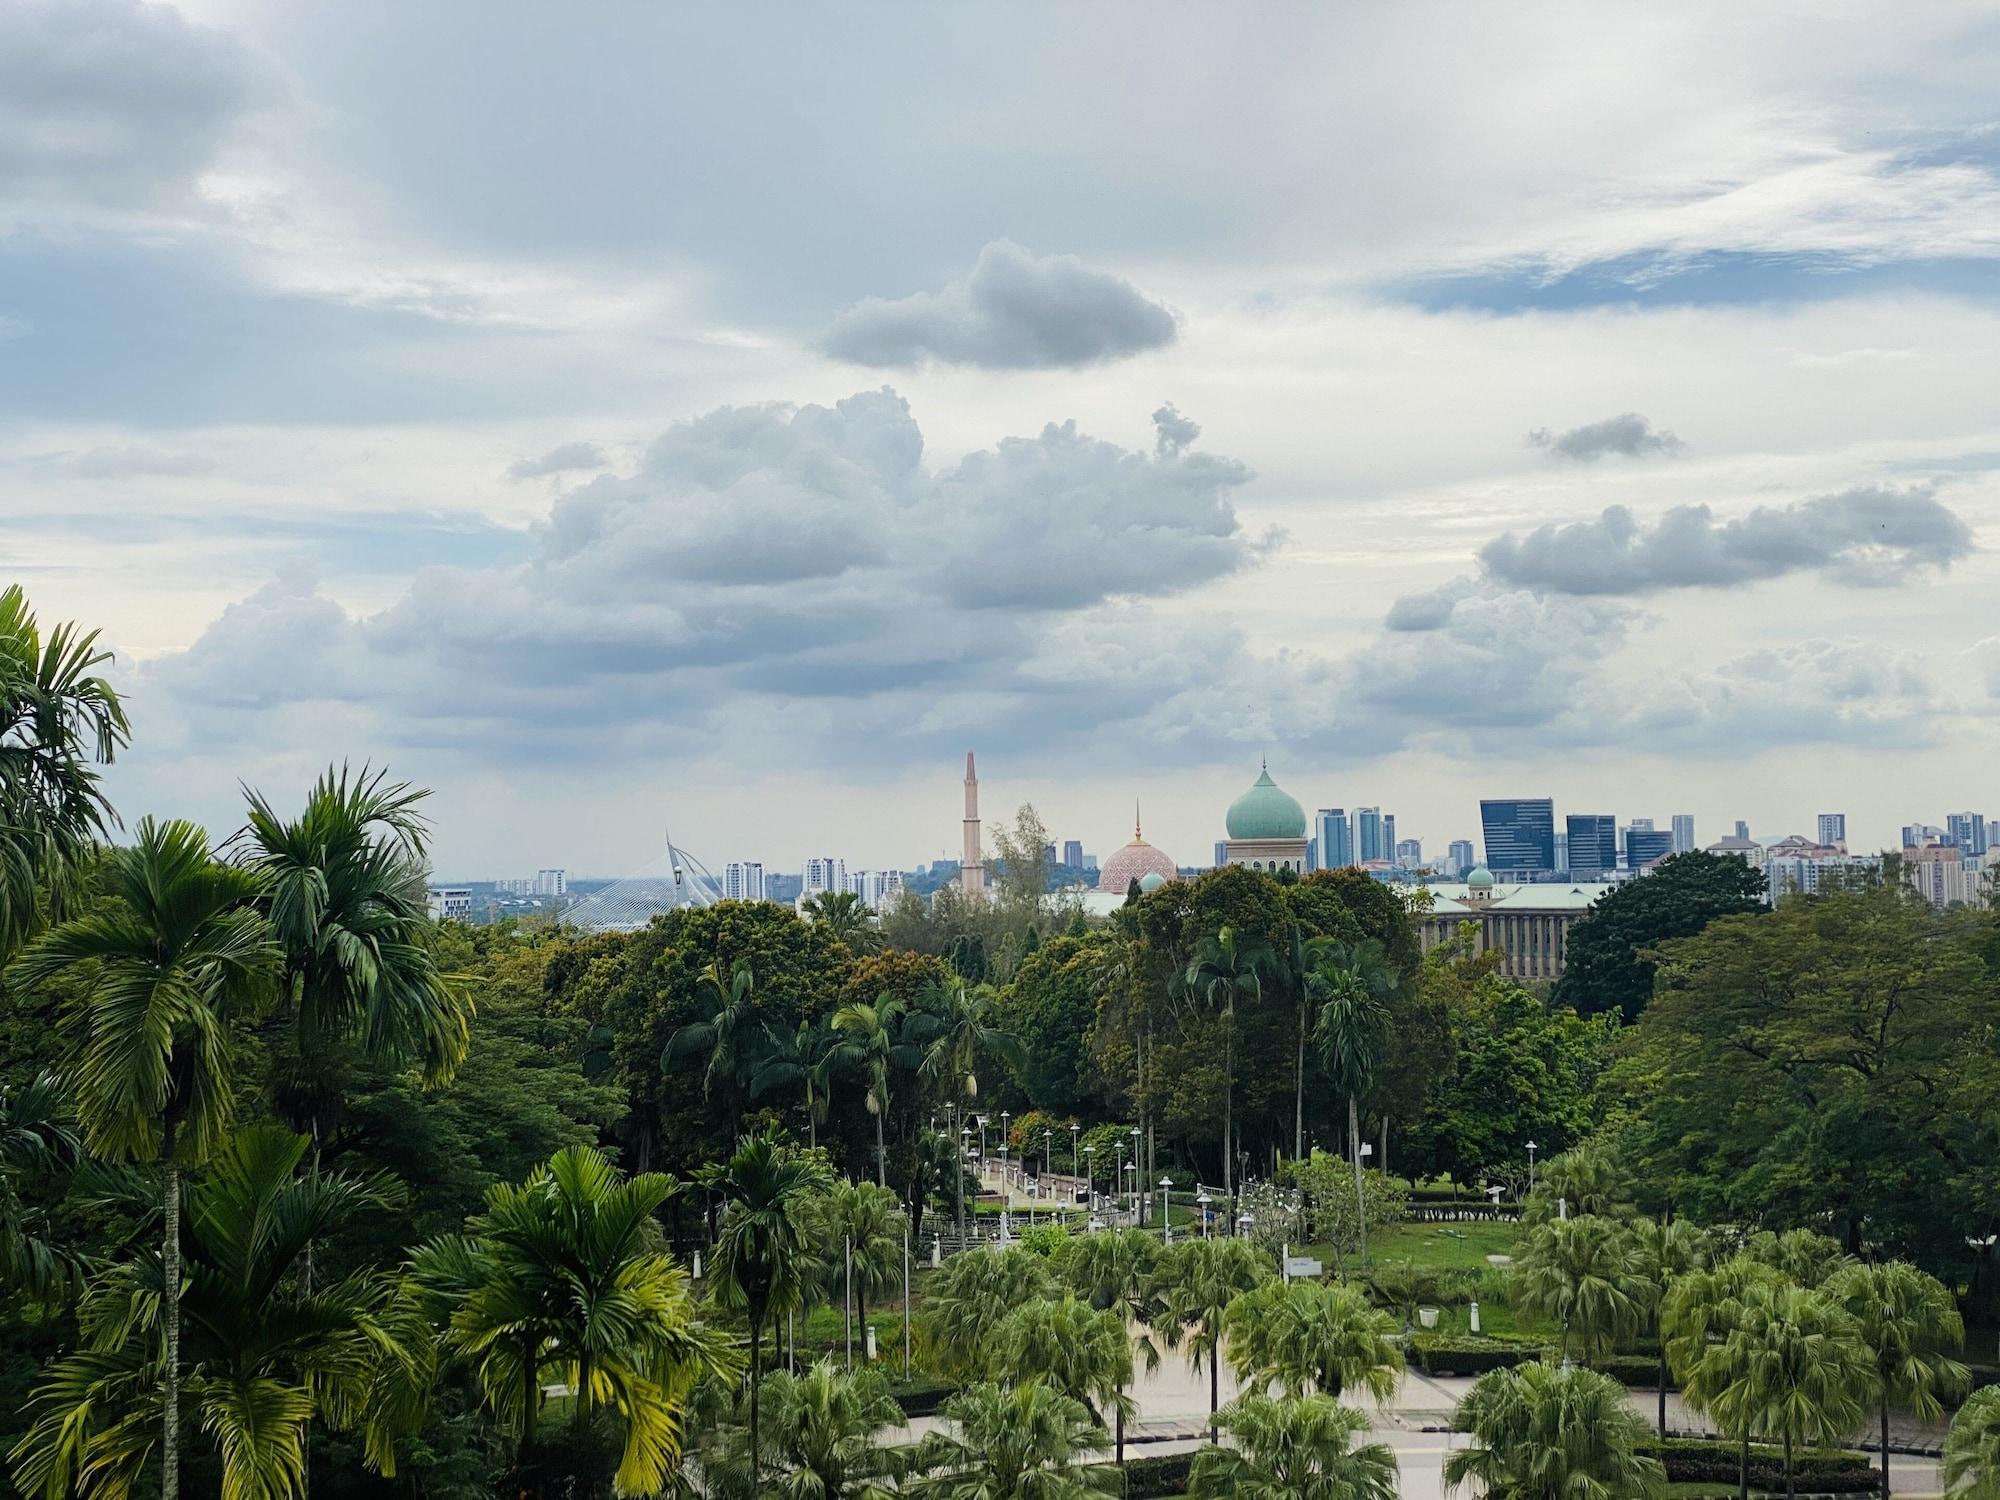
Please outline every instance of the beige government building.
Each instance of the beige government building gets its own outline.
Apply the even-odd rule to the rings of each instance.
[[[1563,973],[1569,929],[1598,898],[1615,887],[1611,882],[1564,882],[1499,885],[1483,864],[1472,869],[1463,883],[1433,883],[1428,886],[1434,905],[1420,922],[1421,943],[1426,952],[1455,935],[1463,924],[1475,925],[1477,951],[1500,950],[1506,955],[1499,971],[1512,979],[1550,981]]]

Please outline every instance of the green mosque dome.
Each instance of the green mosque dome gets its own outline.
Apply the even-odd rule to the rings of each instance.
[[[1157,870],[1150,870],[1140,878],[1138,883],[1142,892],[1150,893],[1159,889],[1167,883],[1166,878]]]
[[[1299,839],[1305,837],[1307,824],[1306,815],[1300,803],[1276,785],[1265,768],[1254,785],[1230,805],[1226,815],[1226,833],[1230,840],[1270,840]]]
[[[1490,871],[1483,863],[1474,867],[1467,876],[1466,882],[1469,889],[1491,890],[1496,883]]]

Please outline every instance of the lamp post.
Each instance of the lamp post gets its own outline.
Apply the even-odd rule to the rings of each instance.
[[[1112,1202],[1112,1210],[1114,1214],[1123,1207],[1124,1179],[1124,1143],[1122,1137],[1114,1141],[1115,1156],[1111,1198]]]
[[[963,1180],[966,1161],[970,1153],[970,1126],[961,1124],[959,1129],[960,1149],[956,1162],[955,1179],[957,1207],[957,1230],[962,1248],[965,1236],[965,1219],[963,1197]]]
[[[1094,1218],[1096,1213],[1095,1192],[1095,1165],[1094,1160],[1097,1147],[1093,1145],[1083,1149],[1088,1169],[1086,1177],[1086,1207],[1088,1216]]]
[[[1139,1163],[1135,1160],[1127,1163],[1125,1169],[1131,1178],[1132,1211],[1136,1225],[1141,1219],[1144,1206],[1144,1198],[1141,1193],[1141,1183],[1139,1175]],[[1121,1193],[1125,1190],[1121,1182]]]
[[[1000,1236],[1003,1243],[1009,1239],[1009,1207],[1011,1195],[1009,1185],[1007,1159],[1009,1147],[1004,1135],[998,1147],[1000,1158],[1001,1208],[1000,1223]]]
[[[1159,1181],[1161,1197],[1160,1219],[1163,1233],[1163,1244],[1171,1244],[1170,1192],[1172,1179],[1164,1174]]]
[[[1080,1126],[1078,1122],[1072,1122],[1069,1128],[1072,1138],[1072,1178],[1080,1177],[1078,1154],[1078,1145]]]
[[[1365,1175],[1362,1179],[1363,1191],[1357,1193],[1357,1222],[1359,1233],[1359,1261],[1364,1270],[1367,1265],[1367,1226],[1365,1212]],[[1373,1153],[1373,1147],[1371,1143],[1362,1142],[1358,1147],[1357,1160],[1365,1174],[1365,1163]]]
[[[1211,1230],[1211,1221],[1210,1206],[1214,1199],[1204,1190],[1197,1194],[1196,1200],[1200,1214],[1202,1226],[1202,1235],[1204,1239],[1210,1238]]]
[[[1531,1194],[1534,1188],[1535,1170],[1535,1157],[1538,1144],[1531,1139],[1526,1144],[1529,1168],[1528,1179],[1528,1190]]]
[[[1129,1133],[1132,1139],[1131,1154],[1134,1172],[1135,1206],[1135,1217],[1138,1223],[1143,1225],[1146,1214],[1146,1200],[1151,1194],[1142,1194],[1138,1191],[1143,1185],[1143,1178],[1138,1175],[1141,1155],[1141,1128],[1135,1125],[1130,1128]]]
[[[1248,1239],[1254,1226],[1254,1215],[1246,1211],[1240,1215],[1236,1221],[1239,1237]]]

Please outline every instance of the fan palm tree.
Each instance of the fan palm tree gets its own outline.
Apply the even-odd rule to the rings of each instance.
[[[1771,1266],[1797,1285],[1809,1289],[1817,1289],[1850,1262],[1838,1240],[1809,1229],[1799,1228],[1781,1233],[1763,1231],[1751,1237],[1744,1250],[1751,1258]]]
[[[1586,1142],[1548,1159],[1540,1169],[1535,1187],[1524,1206],[1523,1221],[1532,1225],[1566,1214],[1571,1217],[1590,1216],[1621,1219],[1631,1216],[1630,1185],[1626,1172],[1610,1147],[1600,1142]]]
[[[1073,1295],[1024,1303],[1010,1311],[998,1330],[988,1367],[993,1377],[1008,1385],[1039,1379],[1085,1404],[1100,1423],[1109,1412],[1113,1428],[1116,1460],[1123,1463],[1124,1424],[1137,1410],[1129,1391],[1134,1375],[1133,1350],[1122,1314],[1112,1309],[1095,1309]]]
[[[705,1057],[702,1079],[703,1099],[711,1099],[718,1084],[728,1087],[736,1084],[748,1065],[747,1050],[756,1030],[755,977],[748,958],[737,958],[725,980],[718,961],[713,959],[701,970],[696,986],[705,1013],[702,1019],[681,1025],[670,1037],[660,1061],[663,1071],[672,1070],[683,1058]]]
[[[1277,1384],[1289,1397],[1312,1393],[1337,1398],[1352,1388],[1364,1389],[1378,1401],[1386,1401],[1394,1394],[1404,1363],[1394,1318],[1371,1304],[1362,1290],[1342,1283],[1268,1282],[1233,1299],[1223,1321],[1229,1361],[1241,1385],[1250,1390]]]
[[[911,1016],[912,1039],[923,1046],[921,1069],[927,1080],[946,1080],[951,1092],[976,1099],[978,1091],[977,1066],[982,1055],[990,1055],[1009,1067],[1021,1067],[1026,1057],[1017,1038],[993,1023],[998,1001],[993,990],[987,985],[970,986],[959,981],[928,986]]]
[[[805,919],[822,926],[857,956],[872,952],[881,946],[881,937],[875,922],[875,914],[863,903],[859,894],[851,891],[827,891],[814,894],[800,908]]]
[[[1625,1227],[1610,1219],[1586,1216],[1545,1222],[1532,1231],[1511,1278],[1518,1304],[1527,1312],[1561,1324],[1565,1357],[1573,1347],[1586,1363],[1609,1352],[1619,1340],[1637,1334],[1643,1326],[1651,1292],[1641,1254]]]
[[[775,1370],[763,1380],[763,1452],[753,1466],[744,1440],[728,1444],[718,1463],[703,1464],[716,1500],[750,1500],[754,1496],[776,1496],[783,1500],[889,1500],[899,1467],[894,1451],[876,1442],[879,1430],[901,1424],[905,1418],[882,1375],[871,1369],[845,1374],[824,1359],[799,1374]],[[751,1474],[762,1473],[761,1487],[752,1488]]]
[[[1225,924],[1212,937],[1204,938],[1183,970],[1175,976],[1175,990],[1181,997],[1197,1001],[1222,1020],[1224,1052],[1223,1168],[1225,1192],[1234,1198],[1235,1176],[1233,1119],[1235,1015],[1239,998],[1261,998],[1263,978],[1275,968],[1276,955],[1267,941],[1257,936],[1244,936]]]
[[[1880,1422],[1883,1498],[1888,1500],[1889,1415],[1891,1404],[1908,1409],[1922,1422],[1936,1422],[1943,1415],[1943,1399],[1961,1394],[1969,1384],[1969,1372],[1947,1356],[1964,1345],[1964,1327],[1951,1292],[1933,1277],[1902,1261],[1870,1264],[1856,1262],[1835,1273],[1824,1288],[1855,1321],[1874,1366]]]
[[[1645,1423],[1627,1407],[1624,1387],[1605,1375],[1583,1368],[1561,1368],[1538,1362],[1488,1372],[1479,1379],[1454,1412],[1452,1430],[1471,1435],[1471,1443],[1447,1456],[1442,1475],[1447,1492],[1459,1489],[1468,1479],[1477,1480],[1489,1495],[1507,1495],[1513,1500],[1571,1500],[1580,1495],[1599,1500],[1645,1500],[1665,1494],[1665,1476],[1661,1461],[1640,1451],[1650,1434]]]
[[[830,1050],[824,1065],[828,1072],[843,1071],[861,1076],[865,1083],[864,1104],[875,1121],[877,1186],[886,1186],[886,1149],[884,1123],[890,1101],[890,1075],[892,1067],[906,1067],[914,1055],[906,1038],[908,1014],[904,1002],[884,992],[874,1003],[854,1002],[841,1007],[832,1018],[832,1027],[839,1039]]]
[[[170,1500],[178,1493],[179,1453],[181,1167],[205,1161],[227,1133],[235,1100],[231,1029],[256,1014],[271,996],[281,957],[264,919],[253,909],[257,877],[213,859],[204,833],[190,822],[140,823],[134,844],[106,856],[105,903],[48,931],[15,961],[11,982],[29,991],[76,967],[87,969],[87,987],[58,1014],[57,1034],[86,1148],[103,1160],[154,1163],[162,1167],[164,1364],[161,1370],[163,1494]]]
[[[1196,1453],[1189,1476],[1189,1495],[1220,1500],[1394,1500],[1398,1493],[1398,1463],[1388,1444],[1355,1442],[1369,1427],[1364,1415],[1323,1394],[1277,1398],[1250,1392],[1231,1403],[1220,1415],[1220,1426],[1235,1440],[1232,1447],[1207,1447]]]
[[[1657,1380],[1658,1428],[1661,1441],[1666,1440],[1666,1395],[1670,1380],[1665,1309],[1669,1292],[1678,1279],[1708,1266],[1712,1249],[1707,1232],[1687,1220],[1635,1220],[1628,1228],[1640,1272],[1648,1285],[1647,1308],[1660,1343]]]
[[[1206,1366],[1210,1376],[1211,1432],[1220,1403],[1219,1376],[1228,1307],[1241,1294],[1252,1291],[1271,1279],[1272,1271],[1265,1254],[1249,1241],[1240,1239],[1189,1239],[1164,1250],[1154,1280],[1160,1303],[1163,1330],[1169,1347],[1184,1347],[1191,1367],[1197,1374]]]
[[[1725,1436],[1736,1438],[1739,1444],[1739,1498],[1748,1500],[1749,1444],[1753,1426],[1735,1395],[1745,1374],[1745,1348],[1730,1338],[1743,1323],[1752,1290],[1784,1284],[1782,1272],[1741,1253],[1708,1268],[1690,1271],[1671,1281],[1659,1308],[1658,1325],[1669,1366],[1681,1385],[1683,1398],[1692,1409],[1707,1414]]]
[[[118,695],[96,670],[111,660],[94,631],[80,633],[72,623],[57,626],[45,637],[19,585],[0,590],[0,962],[10,956],[36,928],[45,901],[59,919],[84,859],[118,819],[101,787],[98,767],[110,764],[128,739],[128,724]]]
[[[429,793],[364,766],[358,774],[329,768],[315,784],[299,817],[286,821],[260,793],[249,792],[248,826],[233,842],[241,860],[261,878],[259,904],[284,955],[283,984],[296,1051],[295,1074],[280,1088],[279,1111],[318,1146],[340,1093],[331,1055],[342,1043],[357,1042],[372,1059],[395,1066],[415,1066],[428,1084],[447,1082],[466,1052],[472,1006],[464,986],[441,973],[427,939],[432,925],[426,905],[427,825],[417,807]]]
[[[775,1132],[745,1139],[713,1183],[725,1202],[714,1264],[715,1295],[722,1306],[743,1309],[750,1329],[750,1452],[754,1463],[760,1452],[761,1335],[771,1319],[800,1309],[812,1274],[814,1202],[828,1185],[823,1168],[811,1157],[786,1157]]]
[[[817,1128],[827,1114],[826,1076],[828,1059],[839,1039],[823,1020],[801,1020],[793,1033],[786,1036],[766,1026],[758,1060],[752,1069],[749,1082],[750,1099],[755,1100],[778,1088],[802,1086],[811,1147],[817,1148]]]
[[[279,1500],[306,1493],[305,1429],[315,1416],[346,1428],[368,1418],[377,1369],[394,1344],[385,1315],[393,1287],[387,1278],[369,1269],[313,1290],[300,1277],[306,1247],[315,1235],[337,1230],[361,1210],[393,1204],[401,1194],[387,1178],[300,1174],[310,1143],[280,1126],[245,1129],[222,1147],[191,1199],[181,1313],[188,1330],[185,1387],[219,1456],[223,1496]],[[129,1495],[153,1452],[163,1371],[156,1335],[165,1302],[164,1262],[156,1254],[108,1269],[93,1283],[79,1312],[85,1347],[46,1368],[26,1411],[31,1425],[11,1456],[22,1491],[60,1500],[71,1495],[108,1500]],[[372,1465],[393,1473],[393,1451],[373,1433],[367,1448]]]
[[[1155,1287],[1155,1276],[1163,1242],[1140,1229],[1103,1230],[1081,1236],[1069,1245],[1062,1272],[1072,1291],[1092,1307],[1115,1312],[1122,1321],[1134,1356],[1148,1372],[1158,1369],[1162,1355],[1151,1331],[1164,1312]],[[1116,1433],[1118,1461],[1123,1460],[1123,1417],[1121,1413]]]
[[[917,1330],[928,1364],[948,1378],[961,1379],[982,1375],[1002,1321],[1014,1307],[1056,1295],[1055,1280],[1046,1258],[1019,1246],[970,1250],[950,1258],[929,1278]]]
[[[1365,1203],[1358,1099],[1368,1091],[1388,1038],[1388,1011],[1384,1000],[1398,982],[1395,970],[1387,964],[1380,941],[1368,939],[1357,942],[1322,939],[1313,945],[1314,966],[1308,976],[1308,987],[1321,1003],[1314,1031],[1315,1044],[1335,1094],[1347,1099],[1348,1146],[1358,1204]],[[1367,1266],[1365,1225],[1359,1251],[1361,1265]]]
[[[48,1072],[22,1085],[0,1084],[0,1282],[38,1303],[61,1299],[83,1262],[53,1236],[48,1212],[20,1191],[24,1183],[42,1186],[53,1182],[75,1162],[82,1147],[64,1108],[65,1089],[58,1076]]]
[[[1745,1428],[1782,1444],[1788,1497],[1796,1494],[1794,1462],[1797,1447],[1839,1441],[1861,1424],[1875,1375],[1856,1320],[1824,1292],[1789,1284],[1754,1286],[1745,1295],[1741,1318],[1725,1341],[1735,1379],[1720,1392],[1715,1402]]]
[[[446,1324],[442,1353],[473,1368],[487,1406],[516,1438],[517,1489],[537,1493],[534,1447],[544,1382],[552,1378],[570,1388],[579,1430],[601,1406],[620,1415],[626,1428],[615,1482],[621,1495],[654,1495],[669,1483],[683,1448],[686,1405],[701,1376],[734,1380],[742,1367],[731,1337],[702,1323],[687,1274],[663,1248],[655,1212],[676,1189],[661,1173],[626,1178],[597,1150],[570,1146],[518,1185],[499,1184],[487,1192],[485,1211],[468,1221],[466,1234],[426,1244],[414,1256],[408,1281],[423,1306]]]
[[[2000,1386],[1987,1386],[1973,1393],[1954,1415],[1944,1443],[1942,1473],[1945,1492],[1952,1500],[2000,1500]]]
[[[822,1297],[841,1294],[833,1289],[843,1287],[850,1265],[857,1316],[865,1324],[868,1298],[891,1294],[901,1283],[907,1220],[897,1194],[883,1186],[864,1182],[840,1182],[816,1201],[810,1227],[818,1262],[814,1281]]]
[[[927,1476],[910,1489],[927,1500],[1078,1500],[1122,1494],[1124,1477],[1116,1467],[1090,1460],[1102,1451],[1103,1430],[1093,1423],[1083,1403],[1038,1379],[1010,1386],[982,1383],[964,1389],[942,1407],[951,1428],[930,1433],[917,1448],[912,1464]]]

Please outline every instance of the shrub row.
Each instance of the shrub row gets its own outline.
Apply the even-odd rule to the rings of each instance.
[[[1659,1379],[1660,1369],[1657,1355],[1631,1353],[1614,1355],[1598,1362],[1592,1367],[1628,1386],[1655,1387]],[[1679,1389],[1669,1372],[1669,1390]]]
[[[1669,1482],[1736,1483],[1738,1476],[1739,1450],[1736,1444],[1689,1439],[1670,1439],[1663,1448],[1657,1443],[1642,1445],[1642,1450],[1662,1459]],[[1798,1486],[1819,1494],[1863,1493],[1879,1486],[1879,1477],[1866,1454],[1844,1450],[1810,1449],[1795,1453],[1794,1472]],[[1748,1478],[1754,1489],[1781,1490],[1785,1484],[1782,1452],[1763,1445],[1752,1447]]]
[[[891,1393],[905,1417],[933,1416],[958,1388],[947,1382],[916,1378],[908,1383],[898,1382],[892,1384]]]
[[[1126,1500],[1151,1500],[1155,1497],[1179,1496],[1186,1494],[1194,1453],[1180,1453],[1129,1458],[1123,1464]]]
[[[1405,1358],[1429,1375],[1476,1375],[1552,1355],[1553,1347],[1539,1341],[1437,1334],[1418,1334],[1409,1339]]]

